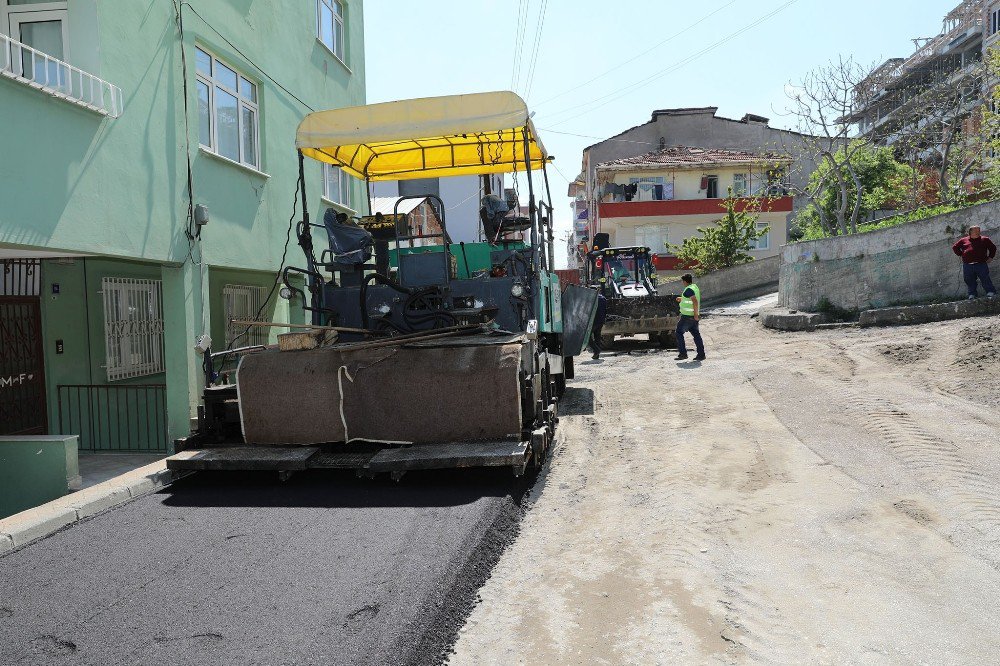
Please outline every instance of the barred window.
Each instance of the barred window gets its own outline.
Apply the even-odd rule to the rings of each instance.
[[[163,334],[164,328],[161,297],[162,293],[162,281],[156,280],[106,277],[102,279],[107,380],[112,381],[164,372]]]
[[[246,324],[233,324],[232,320],[255,321],[267,321],[267,314],[265,304],[269,292],[265,287],[227,284],[223,290],[224,309],[226,325],[226,348],[232,344],[236,347],[255,345],[266,345],[269,337],[267,327],[253,326],[248,329]]]

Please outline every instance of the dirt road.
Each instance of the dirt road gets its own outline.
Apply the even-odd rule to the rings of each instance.
[[[779,663],[990,663],[1000,650],[1000,318],[966,320],[909,328],[785,334],[765,330],[747,316],[704,321],[709,360],[701,365],[674,362],[672,352],[613,354],[598,363],[580,363],[574,386],[563,405],[562,440],[518,536],[497,565],[456,645],[452,664],[526,663],[530,664]]]

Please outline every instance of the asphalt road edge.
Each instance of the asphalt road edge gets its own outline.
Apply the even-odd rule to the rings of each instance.
[[[561,448],[563,440],[557,428],[556,436],[541,469],[512,499],[510,504],[498,507],[497,511],[483,519],[485,526],[480,539],[472,540],[462,550],[469,554],[454,572],[449,582],[449,589],[444,598],[423,609],[422,613],[432,618],[420,635],[404,637],[396,651],[400,658],[399,664],[407,666],[435,666],[448,663],[454,651],[454,647],[473,610],[481,601],[480,590],[489,579],[508,548],[518,537],[524,517],[534,506],[547,482],[550,469]]]
[[[85,519],[112,508],[117,507],[143,495],[162,489],[191,472],[177,472],[167,469],[165,459],[136,469],[106,481],[59,498],[0,520],[0,557]]]

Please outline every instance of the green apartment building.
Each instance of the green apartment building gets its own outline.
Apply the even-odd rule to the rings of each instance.
[[[297,0],[291,3],[244,0],[0,0],[0,435],[76,434],[82,450],[168,451],[174,438],[188,434],[204,380],[195,339],[207,333],[215,350],[266,342],[278,332],[260,327],[233,343],[231,317],[300,322],[300,310],[271,294],[293,212],[298,167],[294,141],[296,126],[308,111],[365,103],[362,0]],[[311,213],[320,217],[328,206],[350,211],[365,205],[364,184],[312,162],[306,172]],[[301,263],[293,229],[287,253],[291,264]]]

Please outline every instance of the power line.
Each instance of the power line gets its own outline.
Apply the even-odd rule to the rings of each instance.
[[[516,29],[514,59],[510,86],[511,90],[515,90],[519,78],[524,38],[527,24],[527,14],[530,7],[530,0],[519,0]]]
[[[685,65],[727,43],[731,40],[753,29],[797,2],[799,0],[789,0],[776,9],[703,49],[639,81],[579,105],[556,112],[552,115],[558,115],[579,110],[579,109],[603,100],[607,100],[572,116],[556,122],[555,125],[560,125],[600,108],[626,95],[636,87],[647,84],[679,69]]]
[[[603,142],[610,141],[655,146],[659,145],[658,143],[643,141],[639,141],[623,139],[609,138],[593,135],[587,135],[569,132],[555,130],[550,128],[542,128],[540,127],[536,129],[544,132],[597,140]]]
[[[539,107],[587,85],[629,64],[653,51],[696,27],[713,16],[733,5],[738,0],[731,0],[731,1],[708,14],[674,34],[644,51],[627,60],[580,84],[564,91],[532,106],[537,109]]]
[[[536,31],[532,54],[524,97],[527,99],[530,95],[536,70],[541,43],[541,36],[543,32],[548,0],[543,0],[539,10],[539,22]]]

